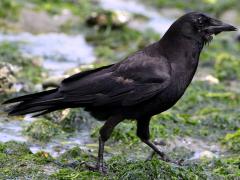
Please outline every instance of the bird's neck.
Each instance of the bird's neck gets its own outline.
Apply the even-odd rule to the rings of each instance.
[[[167,35],[169,34],[167,32],[158,43],[159,43],[159,50],[162,55],[163,55],[172,62],[175,63],[188,64],[195,63],[193,62],[191,61],[196,61],[197,64],[200,54],[203,47],[203,42],[200,41],[193,38],[188,37],[176,34]]]

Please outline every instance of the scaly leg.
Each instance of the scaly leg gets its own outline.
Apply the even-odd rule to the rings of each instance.
[[[149,127],[150,117],[143,117],[145,118],[138,119],[137,122],[137,135],[141,140],[143,142],[153,149],[155,153],[157,153],[163,161],[171,162],[175,163],[177,163],[173,161],[168,158],[166,154],[158,149],[158,147],[151,142],[150,143]],[[154,152],[153,154],[150,156],[153,156]]]
[[[120,116],[114,116],[110,118],[105,122],[105,123],[100,130],[99,145],[98,154],[98,158],[96,166],[96,167],[92,169],[95,170],[105,173],[106,173],[107,170],[106,169],[104,166],[103,158],[104,150],[104,145],[105,143],[109,138],[112,133],[115,126],[123,120],[124,119]]]

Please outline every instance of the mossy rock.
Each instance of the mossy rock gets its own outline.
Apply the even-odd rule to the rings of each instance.
[[[225,138],[223,139],[223,143],[231,150],[238,152],[240,152],[240,129],[239,129],[234,133],[230,133],[226,134]]]
[[[62,163],[70,163],[76,161],[80,162],[78,163],[85,162],[94,162],[94,163],[96,162],[96,158],[90,154],[86,152],[86,151],[79,148],[79,147],[75,147],[67,151],[57,158],[57,160],[58,160]]]
[[[27,144],[14,141],[8,141],[10,142],[2,143],[0,145],[0,153],[4,153],[8,155],[15,155],[19,156],[29,154],[31,154],[31,152],[28,147]]]
[[[52,138],[58,135],[60,135],[64,133],[59,125],[53,123],[45,119],[37,119],[37,120],[33,122],[24,129],[24,134],[29,136],[34,139],[44,142],[46,142],[50,140]]]

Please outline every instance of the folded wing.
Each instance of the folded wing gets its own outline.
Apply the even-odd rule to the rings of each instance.
[[[121,62],[98,71],[90,73],[86,76],[76,75],[65,80],[64,80],[59,88],[59,92],[63,95],[63,102],[67,103],[71,103],[82,106],[96,106],[109,105],[114,104],[122,106],[132,106],[147,100],[151,98],[165,89],[169,85],[171,77],[170,76],[170,67],[167,61],[164,57],[152,57],[148,56],[143,52],[141,51]]]

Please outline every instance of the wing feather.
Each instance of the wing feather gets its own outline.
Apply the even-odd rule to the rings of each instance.
[[[81,105],[82,104],[90,106],[100,106],[108,104],[116,104],[120,106],[132,106],[147,100],[151,98],[165,89],[169,85],[170,81],[170,66],[167,61],[164,57],[152,57],[148,56],[142,52],[139,52],[123,61],[119,63],[101,69],[101,68],[97,71],[92,71],[92,73],[84,73],[88,75],[83,76],[79,75],[73,77],[67,80],[64,80],[59,89],[59,90],[64,96],[64,102],[73,102]]]

